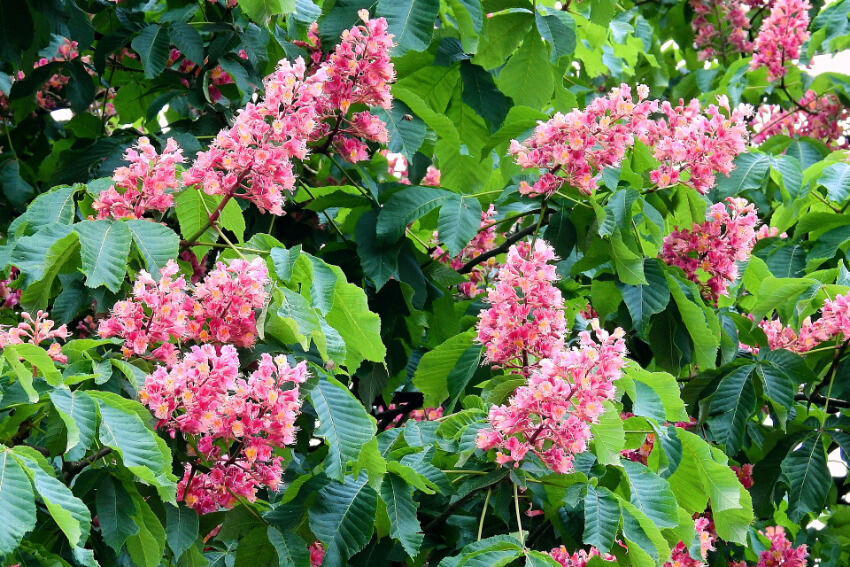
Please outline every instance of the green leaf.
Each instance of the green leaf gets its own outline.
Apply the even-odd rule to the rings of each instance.
[[[546,48],[537,31],[531,31],[525,38],[521,47],[509,60],[496,79],[496,83],[502,92],[513,99],[516,105],[523,105],[539,109],[550,100],[554,86],[554,79]]]
[[[787,481],[789,488],[788,497],[789,517],[793,522],[798,522],[809,513],[819,514],[823,508],[829,491],[833,484],[831,475],[828,468],[821,433],[817,432],[812,432],[799,447],[788,455],[782,462],[782,472]]]
[[[267,24],[271,17],[291,13],[295,11],[295,0],[239,0],[238,3],[244,12],[254,21],[260,24]]]
[[[670,290],[683,321],[694,344],[694,351],[697,364],[704,369],[710,369],[715,367],[717,353],[720,343],[720,328],[718,319],[714,311],[704,306],[695,285],[690,282],[684,282],[667,272],[667,278]],[[687,297],[683,289],[690,291],[690,298]]]
[[[47,245],[47,252],[44,257],[43,270],[39,279],[24,289],[21,295],[21,304],[24,309],[32,311],[47,308],[49,300],[52,295],[52,290],[54,282],[59,273],[63,271],[66,265],[77,259],[79,247],[78,235],[72,232]],[[13,252],[13,259],[18,250],[20,241]]]
[[[425,123],[429,127],[447,144],[453,148],[459,148],[461,144],[460,138],[457,129],[451,120],[441,112],[434,111],[422,97],[415,91],[408,89],[397,84],[392,88],[392,93],[396,99],[400,100],[407,104],[415,115],[421,118]]]
[[[372,537],[374,520],[377,508],[377,492],[367,484],[368,475],[362,471],[358,478],[346,477],[344,483],[330,482],[318,492],[318,504],[309,511],[309,524],[312,531],[325,546],[326,552],[323,564],[332,567],[346,565],[349,558],[364,548]]]
[[[641,548],[651,556],[659,565],[669,557],[670,549],[659,529],[643,512],[634,505],[621,499],[620,503],[623,522],[623,534],[627,539],[639,543]]]
[[[175,209],[182,236],[186,239],[197,234],[199,230],[208,224],[210,214],[206,211],[214,211],[219,205],[223,197],[216,195],[208,195],[196,188],[187,188],[175,196]],[[245,225],[241,210],[235,200],[231,199],[222,210],[218,222],[220,226],[232,231],[236,234],[237,239],[241,241],[244,235]],[[208,228],[198,240],[206,242],[214,242],[218,240],[218,233],[212,228]],[[209,251],[209,247],[194,246],[191,250],[200,258]]]
[[[357,286],[346,282],[344,274],[338,268],[332,267],[337,276],[337,281],[334,291],[333,307],[325,318],[328,324],[337,330],[344,341],[346,353],[345,364],[349,372],[354,373],[364,359],[374,362],[383,362],[386,353],[386,349],[381,338],[381,321],[379,316],[369,310],[366,296],[363,290]]]
[[[373,282],[378,292],[392,278],[399,279],[398,266],[398,258],[401,247],[396,243],[386,244],[378,240],[376,233],[376,223],[378,219],[378,212],[374,210],[369,210],[359,217],[355,231],[355,239],[357,247],[357,253],[364,272]]]
[[[159,223],[142,219],[125,221],[125,223],[131,234],[134,244],[146,262],[147,271],[155,277],[168,261],[177,257],[179,250],[179,237],[172,229]]]
[[[437,407],[449,397],[449,390],[448,377],[466,351],[473,347],[473,330],[464,333],[451,337],[431,351],[422,356],[414,374],[413,383],[419,391],[425,395],[424,406]],[[474,368],[470,370],[474,372]]]
[[[647,280],[647,285],[630,285],[618,283],[622,296],[636,329],[642,333],[647,333],[651,316],[661,312],[665,309],[670,299],[670,291],[665,274],[657,259],[650,258],[644,261],[644,274]]]
[[[79,235],[83,272],[86,276],[85,286],[92,288],[103,286],[107,287],[110,291],[117,292],[123,282],[127,267],[127,261],[132,236],[126,223],[119,221],[101,220],[97,221],[84,221],[73,226]]]
[[[27,210],[10,225],[9,234],[14,234],[17,226],[22,223],[26,223],[29,229],[34,232],[53,224],[63,224],[68,225],[73,222],[76,209],[75,196],[79,191],[82,185],[61,186],[39,195],[28,205]]]
[[[65,535],[72,547],[84,544],[89,536],[91,521],[91,515],[85,504],[71,492],[68,487],[46,471],[54,471],[45,458],[39,453],[27,447],[17,447],[15,451],[19,464],[23,467],[33,482],[34,488],[44,503],[50,515]],[[30,449],[26,453],[23,449]]]
[[[180,51],[186,58],[197,65],[203,63],[204,59],[204,52],[203,41],[198,31],[193,26],[183,22],[176,22],[171,25],[169,30],[171,41]]]
[[[495,127],[500,126],[506,117],[509,106],[509,101],[497,88],[491,73],[478,66],[466,61],[462,61],[460,69],[461,77],[463,84],[462,101],[491,123]]]
[[[16,550],[24,535],[33,529],[36,524],[36,514],[35,499],[31,482],[23,467],[18,463],[10,449],[1,446],[2,450],[0,454],[0,516],[3,520],[0,524],[0,555],[4,556]]]
[[[507,58],[517,47],[531,27],[533,20],[531,14],[524,12],[505,12],[495,14],[491,17],[485,19],[478,50],[472,62],[488,70],[501,66]]]
[[[746,190],[760,188],[768,175],[771,162],[771,156],[758,152],[748,152],[739,155],[735,160],[735,167],[728,177],[718,176],[716,191],[719,198],[737,195]]]
[[[541,6],[535,14],[536,27],[541,36],[551,45],[551,60],[556,60],[565,55],[571,55],[576,47],[576,24],[571,15],[563,11]]]
[[[20,163],[18,159],[10,159],[4,160],[0,168],[0,186],[5,197],[15,208],[23,208],[30,200],[35,192],[34,188],[20,175]]]
[[[665,372],[650,372],[633,363],[629,363],[625,368],[624,376],[618,382],[618,387],[626,391],[633,402],[633,413],[656,419],[659,423],[685,421],[689,418],[680,395],[680,388],[674,376]]]
[[[417,505],[413,498],[413,489],[401,478],[392,473],[384,476],[380,494],[382,499],[386,505],[387,511],[390,521],[390,534],[392,538],[400,542],[408,556],[415,558],[423,541],[424,535],[417,517]]]
[[[61,374],[55,367],[54,362],[43,348],[29,343],[7,345],[5,348],[6,357],[10,362],[13,357],[17,359],[22,359],[31,365],[33,369],[37,369],[37,373],[30,371],[29,373],[31,377],[38,376],[42,376],[49,385],[56,386],[60,384],[62,380]]]
[[[137,508],[133,500],[121,482],[106,474],[102,474],[96,489],[95,504],[101,534],[104,540],[116,553],[120,551],[129,537],[137,535],[140,529],[134,518],[137,512]]]
[[[611,237],[611,255],[620,281],[625,284],[636,285],[647,285],[648,283],[644,273],[644,257],[634,251],[624,242],[622,234],[619,229],[615,229]]]
[[[591,425],[591,429],[595,452],[600,463],[604,465],[615,465],[620,463],[619,454],[624,448],[625,442],[625,435],[622,421],[616,409],[610,401],[603,401],[604,410],[597,423]]]
[[[675,496],[666,481],[648,469],[645,465],[627,460],[624,460],[622,464],[627,474],[631,488],[631,494],[630,501],[659,527],[676,527],[678,523],[678,506]]]
[[[138,512],[133,518],[139,527],[139,532],[127,540],[126,548],[134,564],[140,567],[158,567],[161,563],[165,551],[166,541],[165,531],[160,521],[147,502],[137,493],[134,486],[133,499]]]
[[[399,100],[394,100],[390,111],[378,107],[371,111],[386,123],[389,137],[388,149],[392,152],[402,153],[410,162],[425,139],[425,125],[421,118],[411,115],[411,109],[403,102]],[[412,118],[407,121],[406,116]]]
[[[157,487],[164,500],[173,502],[176,488],[175,478],[171,471],[171,452],[163,440],[141,420],[140,415],[147,414],[147,410],[139,403],[108,392],[92,392],[88,394],[96,399],[101,420],[99,431],[100,442],[116,451],[121,458],[125,467],[142,480]]]
[[[66,444],[65,453],[78,446],[82,450],[88,449],[93,442],[97,423],[97,410],[93,401],[84,391],[72,391],[66,388],[57,388],[50,392],[50,398],[56,410],[66,427]]]
[[[723,377],[712,398],[709,411],[711,416],[709,422],[715,439],[724,445],[728,454],[733,455],[741,449],[746,431],[746,424],[756,409],[756,396],[753,384],[750,378],[756,365],[748,364],[737,368]]]
[[[174,555],[175,559],[179,559],[184,552],[192,546],[199,536],[199,519],[197,513],[181,504],[176,506],[165,504],[166,520],[166,527],[165,525],[167,543]]]
[[[446,246],[450,256],[457,256],[477,233],[480,226],[481,216],[481,205],[477,198],[455,195],[451,199],[444,203],[440,210],[438,221],[438,232],[440,241]]]
[[[442,206],[450,200],[458,196],[454,193],[439,188],[414,186],[402,190],[394,194],[383,206],[379,214],[376,229],[379,241],[390,243],[397,241],[404,235],[405,229],[408,225],[433,210]]]
[[[827,195],[830,200],[835,202],[842,203],[850,196],[850,164],[844,163],[835,163],[825,167],[818,178],[818,182],[827,189]]]
[[[583,536],[583,542],[597,548],[602,552],[607,552],[612,546],[619,527],[620,517],[620,510],[618,502],[612,493],[606,488],[602,487],[596,488],[588,484],[584,502],[585,520]]]
[[[393,34],[396,45],[393,51],[393,56],[398,57],[409,51],[423,51],[429,47],[434,31],[434,27],[440,6],[439,0],[379,0],[376,9],[376,16],[386,17],[389,32]]]
[[[331,377],[322,377],[310,393],[310,400],[318,416],[319,424],[315,434],[325,440],[330,445],[326,459],[326,473],[333,478],[342,479],[345,473],[346,464],[350,461],[356,461],[363,447],[376,433],[376,421],[368,414],[363,406],[345,386]]]
[[[146,78],[151,79],[157,77],[165,68],[168,61],[170,44],[168,30],[157,24],[149,24],[141,30],[131,43],[132,48],[139,54],[144,68]]]
[[[279,567],[310,567],[310,555],[307,543],[300,536],[293,532],[288,530],[281,531],[269,525],[267,535],[268,539],[277,553]]]

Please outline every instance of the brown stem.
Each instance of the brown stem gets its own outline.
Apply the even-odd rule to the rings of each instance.
[[[545,218],[537,225],[531,225],[517,232],[508,238],[501,245],[494,249],[484,253],[472,259],[456,271],[461,274],[465,274],[471,272],[473,268],[489,259],[507,251],[514,243],[529,235],[534,233],[537,228],[548,224],[549,219]]]
[[[234,188],[234,192],[228,193],[222,200],[214,211],[210,215],[206,224],[200,228],[197,232],[184,240],[183,248],[187,247],[187,243],[193,243],[209,229],[218,219],[222,211],[229,201],[233,198],[235,190]],[[242,183],[240,178],[240,182],[236,184]]]

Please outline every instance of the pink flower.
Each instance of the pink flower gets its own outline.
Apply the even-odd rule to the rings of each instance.
[[[549,553],[550,556],[564,567],[585,567],[588,561],[595,556],[599,556],[606,561],[614,561],[615,557],[609,554],[602,554],[595,547],[591,547],[588,551],[582,549],[570,554],[564,545],[560,547],[552,549]]]
[[[553,248],[541,240],[537,240],[533,251],[528,243],[520,242],[509,249],[505,263],[499,269],[496,286],[489,290],[487,300],[491,307],[479,313],[477,341],[485,346],[485,360],[490,364],[519,369],[526,374],[530,371],[530,365],[537,360],[550,357],[560,350],[563,344],[566,325],[563,312],[563,301],[560,291],[551,283],[557,279],[554,265],[547,263],[555,258]]]
[[[441,174],[440,170],[436,168],[432,165],[429,165],[426,170],[426,174],[421,181],[421,185],[439,187],[441,180]]]
[[[551,195],[566,183],[589,195],[595,191],[599,175],[605,167],[618,165],[624,157],[626,149],[632,145],[636,135],[640,136],[646,132],[649,115],[657,110],[657,101],[644,101],[649,91],[642,85],[638,87],[638,102],[634,103],[630,87],[624,84],[609,93],[607,97],[595,98],[583,111],[575,110],[567,114],[557,113],[548,122],[539,121],[532,137],[522,143],[512,139],[509,151],[523,169],[547,169],[532,186],[522,181],[518,191],[526,196]]]
[[[793,548],[790,541],[787,538],[783,527],[779,526],[765,528],[764,534],[771,542],[770,548],[760,553],[757,565],[757,567],[805,567],[807,564],[808,553],[806,544]]]
[[[317,541],[309,546],[310,557],[310,561],[311,567],[320,567],[324,561],[325,550],[321,542]]]
[[[147,379],[138,399],[159,419],[158,427],[183,434],[194,456],[194,463],[187,463],[185,475],[178,485],[178,498],[201,514],[232,507],[240,496],[252,502],[259,487],[277,490],[283,469],[283,457],[273,455],[273,449],[294,443],[296,430],[295,423],[300,411],[300,386],[308,377],[306,361],[291,367],[283,354],[275,358],[263,353],[258,368],[245,379],[239,376],[239,360],[236,348],[228,344],[217,349],[212,345],[194,346],[169,369],[160,365]],[[209,472],[198,471],[196,465],[203,465]]]
[[[726,201],[729,207],[723,203],[717,203],[711,206],[707,220],[699,224],[694,224],[691,230],[679,229],[665,237],[661,257],[669,265],[680,267],[685,273],[687,278],[700,286],[703,297],[710,301],[716,301],[720,295],[725,295],[729,285],[735,282],[738,277],[737,262],[744,261],[749,257],[756,240],[754,228],[758,221],[757,213],[754,206],[743,199],[729,197]]]
[[[28,312],[24,312],[20,315],[24,320],[14,327],[8,328],[0,327],[0,351],[7,346],[26,343],[36,345],[40,344],[51,339],[66,340],[71,335],[64,324],[54,329],[55,322],[48,318],[48,313],[39,310],[34,318]],[[58,342],[52,342],[47,349],[48,356],[56,362],[66,363],[68,359],[62,352]]]
[[[596,341],[587,330],[579,334],[579,345],[568,349],[562,347],[549,358],[543,359],[533,371],[526,384],[517,388],[506,405],[491,406],[489,417],[491,429],[481,430],[475,444],[483,450],[497,449],[496,461],[501,464],[513,463],[517,467],[530,451],[557,474],[571,472],[574,455],[585,451],[591,436],[590,425],[596,422],[604,410],[603,401],[612,399],[615,392],[613,382],[620,377],[626,351],[621,328],[610,334],[598,327],[598,321],[592,320]]]
[[[790,137],[811,137],[822,141],[834,150],[847,148],[850,144],[844,126],[850,117],[850,110],[842,104],[836,95],[830,93],[820,97],[812,90],[808,90],[798,102],[800,106],[795,106],[788,111],[776,105],[761,105],[757,117],[757,133],[753,139],[754,143],[760,144],[775,135],[786,135]],[[806,113],[800,107],[807,108]]]
[[[820,343],[837,338],[844,340],[850,338],[850,294],[844,294],[825,301],[820,317],[814,321],[809,317],[805,318],[801,325],[799,333],[789,326],[785,326],[778,319],[761,321],[758,326],[764,331],[768,341],[768,345],[771,350],[785,349],[800,354],[810,351]]]
[[[770,13],[763,21],[754,45],[755,53],[749,67],[754,70],[764,66],[768,68],[768,81],[780,80],[786,73],[785,63],[798,59],[800,55],[800,48],[810,35],[808,30],[809,20],[808,10],[812,8],[808,0],[776,0],[773,4]]]
[[[128,149],[124,157],[131,165],[117,168],[112,175],[116,184],[104,191],[95,199],[92,205],[99,219],[114,218],[140,218],[147,212],[152,210],[163,212],[173,206],[173,197],[171,193],[180,186],[176,173],[175,165],[184,162],[182,151],[173,138],[169,138],[163,153],[159,156],[147,137],[140,137],[135,148]],[[120,193],[116,187],[123,190]]]
[[[738,479],[744,487],[745,489],[749,489],[754,485],[753,472],[753,465],[748,463],[739,466],[734,465],[730,466],[735,473]]]
[[[748,2],[740,0],[689,0],[695,14],[691,22],[694,33],[694,43],[700,50],[698,56],[700,60],[706,60],[718,56],[725,58],[728,54],[752,52],[753,44],[749,39],[750,20],[747,16],[749,9]]]
[[[10,268],[9,277],[0,281],[0,308],[11,308],[19,304],[22,290],[11,287],[13,282],[16,280],[19,274],[19,270],[14,266]]]

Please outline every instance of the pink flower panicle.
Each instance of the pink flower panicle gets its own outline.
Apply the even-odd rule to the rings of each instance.
[[[749,38],[750,21],[747,15],[750,8],[749,3],[741,0],[690,0],[690,4],[695,12],[695,17],[690,21],[695,36],[694,41],[696,46],[699,50],[698,55],[699,60],[704,61],[719,56],[723,57],[736,53],[750,53],[754,47]]]
[[[759,327],[764,331],[768,341],[768,345],[771,350],[785,349],[800,354],[806,353],[821,343],[836,338],[843,340],[850,338],[850,294],[838,295],[833,299],[826,300],[819,318],[813,321],[810,317],[805,318],[801,325],[799,333],[789,326],[785,326],[777,319],[760,321]]]
[[[141,218],[147,211],[156,211],[163,212],[173,206],[173,195],[168,191],[173,191],[180,186],[177,176],[175,165],[184,162],[182,151],[173,138],[169,138],[162,154],[158,154],[147,137],[141,137],[134,148],[129,148],[124,157],[131,164],[117,168],[113,174],[115,185],[100,193],[92,204],[98,219]],[[120,193],[117,188],[123,189]]]
[[[158,427],[184,434],[195,457],[195,462],[187,465],[186,474],[178,485],[178,498],[201,514],[232,507],[240,496],[253,501],[259,488],[278,489],[283,468],[283,457],[273,455],[273,449],[294,443],[296,430],[295,423],[300,411],[300,385],[309,377],[305,361],[291,367],[284,355],[273,358],[264,352],[256,370],[246,378],[240,377],[238,355],[235,346],[194,346],[169,369],[160,365],[147,379],[138,397],[152,412],[159,421]],[[198,465],[208,468],[208,472],[202,472]]]
[[[807,563],[808,552],[806,544],[795,548],[791,546],[791,542],[787,538],[783,527],[779,526],[765,528],[764,534],[770,540],[771,544],[770,548],[761,552],[758,560],[757,567],[805,567]]]
[[[98,332],[102,337],[117,336],[125,340],[122,352],[127,357],[134,355],[146,357],[149,349],[154,347],[149,356],[169,365],[174,364],[177,358],[177,348],[171,341],[189,339],[199,342],[231,343],[244,347],[252,347],[256,336],[255,310],[265,305],[268,276],[264,261],[258,258],[250,262],[236,258],[228,265],[219,262],[195,288],[189,288],[183,275],[177,276],[179,268],[173,260],[160,270],[160,280],[154,280],[144,269],[138,273],[131,298],[117,302],[113,307],[111,316],[99,323]]]
[[[746,149],[747,132],[745,120],[750,111],[744,108],[730,110],[727,97],[721,95],[718,99],[718,105],[710,104],[703,112],[698,101],[694,98],[687,106],[682,99],[676,107],[665,101],[660,104],[660,111],[667,117],[651,122],[647,143],[652,147],[654,157],[660,162],[660,167],[650,173],[650,180],[662,189],[682,182],[705,195],[715,184],[717,172],[727,176],[734,168],[734,158]],[[687,179],[681,175],[687,171]]]
[[[562,348],[566,326],[561,292],[552,284],[557,278],[554,265],[548,263],[556,258],[552,247],[538,239],[533,250],[528,242],[520,242],[509,249],[505,263],[499,269],[496,286],[489,290],[487,300],[491,307],[479,313],[477,341],[485,346],[485,359],[489,364],[520,369],[526,376],[535,361],[552,356]]]
[[[433,421],[443,417],[444,408],[440,407],[427,407],[425,408],[415,409],[407,413],[407,419],[414,421]],[[391,429],[400,425],[405,414],[401,413],[394,417],[390,423],[386,427],[386,429]],[[391,411],[399,408],[394,404],[390,404],[386,406],[386,410]]]
[[[539,122],[532,137],[523,143],[513,140],[509,150],[523,169],[545,170],[531,186],[523,180],[518,191],[525,196],[552,195],[566,183],[589,195],[594,192],[603,168],[617,166],[636,139],[650,147],[661,166],[650,173],[651,180],[662,189],[683,182],[705,195],[714,184],[717,172],[727,176],[734,167],[734,158],[745,149],[747,136],[745,121],[748,112],[745,108],[730,110],[727,97],[718,97],[718,105],[711,104],[703,111],[698,100],[694,99],[686,105],[682,99],[676,107],[665,101],[647,100],[648,88],[642,84],[637,86],[638,102],[634,104],[630,87],[623,85],[606,96],[595,99],[582,111],[575,110],[565,115],[558,113],[547,122]],[[666,116],[657,120],[651,119],[650,115],[659,111]]]
[[[263,307],[267,298],[266,287],[268,283],[268,275],[265,263],[261,258],[250,262],[242,259],[236,259],[226,265],[220,261],[193,290],[193,301],[191,319],[187,326],[188,337],[202,343],[207,342],[230,343],[243,347],[253,346],[256,336],[255,310]]]
[[[808,10],[812,8],[808,0],[776,0],[773,4],[769,15],[764,18],[754,44],[754,55],[750,65],[751,69],[755,70],[763,66],[768,68],[768,81],[777,81],[786,75],[785,63],[798,59],[800,55],[800,48],[810,35],[808,30],[809,22]]]
[[[311,567],[320,567],[322,564],[324,559],[325,551],[324,547],[322,543],[317,541],[309,546],[310,560]]]
[[[19,270],[14,266],[10,268],[9,277],[0,281],[0,308],[6,309],[14,307],[19,304],[22,291],[12,287],[13,282],[16,280],[19,274]]]
[[[684,542],[678,542],[673,548],[671,552],[671,558],[664,565],[664,567],[706,567],[706,563],[708,551],[715,550],[714,544],[717,538],[712,522],[708,517],[700,516],[695,519],[696,538],[698,539],[701,559],[694,559],[690,554],[689,549],[689,545]]]
[[[595,556],[600,556],[605,561],[615,561],[614,555],[600,553],[597,548],[592,547],[588,550],[581,549],[571,554],[567,550],[565,546],[561,546],[553,549],[549,553],[550,556],[564,567],[585,567],[588,561]]]
[[[633,144],[636,133],[646,132],[650,113],[657,111],[657,102],[645,100],[649,89],[642,85],[637,86],[638,100],[634,102],[630,86],[624,84],[614,89],[607,96],[594,99],[584,110],[574,110],[566,114],[557,113],[547,121],[539,121],[532,137],[522,143],[512,139],[509,151],[523,169],[542,169],[546,170],[532,186],[524,181],[520,183],[519,192],[525,196],[552,195],[566,183],[589,195],[595,191],[601,172],[605,167],[618,165],[625,155],[626,148]]]
[[[738,277],[737,261],[745,261],[749,256],[756,241],[755,230],[758,220],[756,208],[743,198],[726,198],[726,203],[717,203],[711,206],[705,222],[693,225],[692,229],[679,229],[665,237],[661,257],[667,264],[680,267],[685,273],[687,278],[700,286],[703,297],[710,301],[716,301],[720,295],[725,295],[729,285],[735,282]]]
[[[787,111],[777,105],[762,105],[759,109],[756,122],[757,127],[753,142],[759,145],[774,135],[785,135],[791,137],[811,137],[822,141],[834,151],[850,147],[846,125],[850,115],[850,110],[842,104],[836,95],[830,93],[819,97],[814,91],[808,90],[798,102],[799,106],[807,109],[807,113],[796,106]]]
[[[71,335],[64,324],[54,329],[55,322],[51,320],[46,312],[39,310],[34,318],[27,311],[20,314],[23,319],[17,326],[9,328],[0,328],[0,351],[7,346],[26,343],[36,345],[52,339],[64,341]],[[62,352],[60,344],[54,341],[48,346],[47,353],[55,362],[66,363],[68,359]]]
[[[371,20],[365,10],[359,13],[363,23],[343,32],[342,40],[326,60],[309,73],[304,61],[300,57],[293,63],[282,59],[276,71],[264,79],[265,96],[241,110],[232,127],[221,130],[207,152],[201,152],[183,178],[187,185],[200,183],[207,194],[230,195],[250,200],[263,212],[282,215],[283,193],[292,192],[295,186],[293,159],[303,160],[308,155],[308,143],[328,137],[342,157],[352,162],[368,158],[368,148],[360,138],[386,143],[388,136],[385,124],[377,117],[365,111],[346,117],[351,105],[379,106],[389,108],[391,101],[389,86],[394,78],[394,70],[389,55],[393,35],[387,33],[387,22],[382,18]]]
[[[736,474],[739,481],[745,489],[750,489],[754,485],[753,472],[753,464],[745,463],[740,466],[732,465],[731,468]]]
[[[458,270],[470,260],[494,248],[497,235],[496,226],[493,222],[496,212],[495,207],[491,204],[486,211],[482,211],[480,226],[480,230],[458,255],[452,258],[448,256],[448,252],[436,245],[431,256],[440,262],[449,265],[453,270]],[[472,298],[484,292],[489,274],[499,265],[494,257],[478,265],[469,273],[469,280],[458,285],[459,292],[468,298]],[[434,241],[439,242],[439,234],[434,232]]]
[[[483,450],[497,449],[496,461],[503,465],[513,462],[516,468],[530,451],[547,466],[557,473],[571,472],[574,455],[585,451],[591,436],[590,425],[596,422],[604,410],[603,402],[612,399],[615,393],[613,382],[620,377],[625,355],[624,331],[618,328],[612,335],[600,328],[596,319],[590,323],[595,330],[596,341],[588,330],[579,333],[579,346],[559,350],[550,358],[543,359],[524,385],[517,388],[506,405],[492,406],[489,415],[491,429],[481,429],[475,444]]]

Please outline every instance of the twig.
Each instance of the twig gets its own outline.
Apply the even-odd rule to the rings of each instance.
[[[479,522],[478,530],[477,535],[477,541],[480,541],[482,537],[484,522],[489,501],[492,491],[492,487],[488,487]]]
[[[530,225],[507,238],[501,245],[494,249],[484,253],[472,259],[456,271],[461,274],[465,274],[471,272],[473,268],[489,259],[507,251],[514,243],[531,234],[539,227],[535,225]],[[538,226],[544,226],[548,224],[549,218],[542,219]]]

